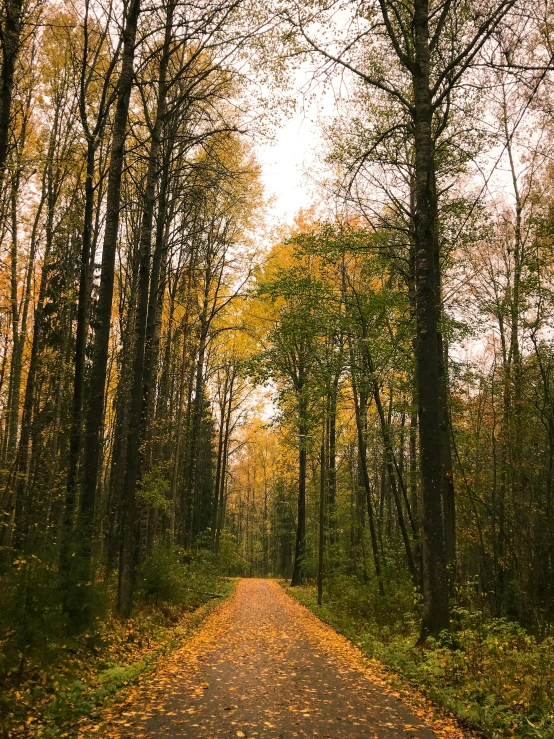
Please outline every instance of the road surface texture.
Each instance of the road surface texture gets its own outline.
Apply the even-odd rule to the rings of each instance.
[[[130,691],[124,704],[112,706],[103,722],[80,736],[168,739],[214,739],[218,737],[255,737],[271,739],[291,739],[295,737],[317,737],[333,739],[376,739],[462,737],[463,733],[447,720],[434,720],[422,700],[408,708],[387,687],[386,680],[356,648],[292,598],[274,581],[246,579],[239,581],[235,594],[212,613],[192,638],[142,683]]]

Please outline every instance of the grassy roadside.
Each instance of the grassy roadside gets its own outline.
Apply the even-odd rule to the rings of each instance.
[[[8,690],[1,696],[3,713],[0,736],[8,738],[43,739],[74,736],[81,722],[87,718],[91,718],[123,689],[142,676],[155,670],[160,660],[182,644],[222,602],[231,596],[235,588],[236,580],[223,580],[218,588],[218,598],[205,593],[204,601],[192,610],[165,606],[139,609],[134,617],[125,623],[111,618],[100,624],[96,632],[71,643],[48,667],[32,672],[25,682]]]
[[[351,596],[345,587],[341,596],[326,599],[322,607],[317,605],[316,589],[312,586],[292,588],[281,582],[289,593],[321,619],[358,646],[366,656],[378,660],[388,672],[407,686],[415,687],[440,708],[454,715],[466,725],[484,736],[496,739],[504,737],[554,739],[554,642],[551,638],[539,642],[517,625],[504,619],[484,620],[481,614],[459,613],[458,628],[442,640],[432,641],[426,651],[415,647],[417,632],[407,617],[403,625],[383,626],[360,615],[350,601]]]

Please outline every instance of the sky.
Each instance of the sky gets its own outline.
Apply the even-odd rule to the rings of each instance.
[[[315,144],[319,135],[317,123],[301,114],[296,114],[276,132],[273,142],[265,141],[257,146],[258,159],[262,169],[262,178],[267,197],[271,199],[270,214],[269,218],[273,225],[291,223],[299,209],[308,207],[313,199],[311,186],[304,173],[316,156]]]
[[[323,123],[333,116],[335,103],[331,90],[321,86],[309,101],[301,90],[306,90],[306,81],[311,75],[311,70],[307,64],[296,72],[297,94],[297,107],[295,112],[287,117],[283,116],[279,124],[274,127],[273,140],[258,140],[256,147],[257,157],[262,169],[262,178],[267,197],[273,200],[269,215],[270,224],[275,226],[291,223],[300,209],[309,207],[317,200],[317,193],[311,172],[322,170],[321,141]]]

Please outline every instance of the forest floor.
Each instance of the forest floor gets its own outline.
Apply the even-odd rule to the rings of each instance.
[[[8,653],[0,637],[0,737],[23,739],[39,738],[46,739],[75,736],[81,726],[88,725],[101,714],[103,706],[128,691],[148,674],[155,672],[168,656],[186,642],[215,608],[234,591],[235,581],[226,579],[216,582],[205,578],[202,582],[218,592],[217,599],[203,590],[187,592],[187,600],[178,604],[140,603],[131,619],[123,621],[108,613],[91,625],[90,632],[71,636],[37,631],[32,640],[34,650],[29,652],[22,678],[18,680],[6,667],[13,663],[14,645]]]
[[[260,737],[280,739],[307,736],[327,737],[331,739],[378,739],[450,737],[467,737],[454,723],[435,714],[427,700],[413,693],[408,697],[398,695],[377,663],[367,660],[357,648],[292,598],[275,581],[246,579],[240,581],[233,596],[214,610],[193,637],[168,657],[156,672],[148,675],[105,711],[101,722],[81,727],[80,737],[89,739],[97,735],[112,739],[183,737],[190,739],[209,739],[215,737]]]

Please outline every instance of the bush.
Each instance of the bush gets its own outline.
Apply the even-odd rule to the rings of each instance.
[[[147,602],[158,605],[173,605],[183,608],[192,609],[197,607],[206,600],[206,595],[215,594],[218,589],[218,574],[212,553],[200,546],[191,552],[175,545],[169,545],[162,541],[156,541],[151,553],[141,567],[139,595]]]
[[[406,629],[412,629],[416,617],[419,598],[411,583],[404,580],[395,581],[391,578],[387,578],[388,586],[384,596],[379,594],[377,583],[363,584],[355,575],[335,575],[328,580],[327,587],[327,602],[337,605],[338,609],[346,614],[348,618],[369,623],[380,632],[383,638],[394,633],[406,633]]]
[[[248,562],[240,553],[238,547],[237,540],[234,534],[224,530],[221,534],[219,544],[219,548],[217,560],[221,572],[226,573],[229,577],[243,575],[248,566]]]
[[[176,546],[167,546],[158,540],[154,545],[152,551],[141,567],[140,574],[140,593],[145,601],[156,604],[165,603],[183,604],[186,598],[186,592],[184,560],[184,550]]]
[[[0,611],[0,676],[20,680],[27,664],[37,662],[48,665],[56,656],[58,651],[57,639],[64,633],[65,623],[59,593],[57,572],[46,562],[33,554],[15,561],[9,571],[1,577],[2,607]]]

